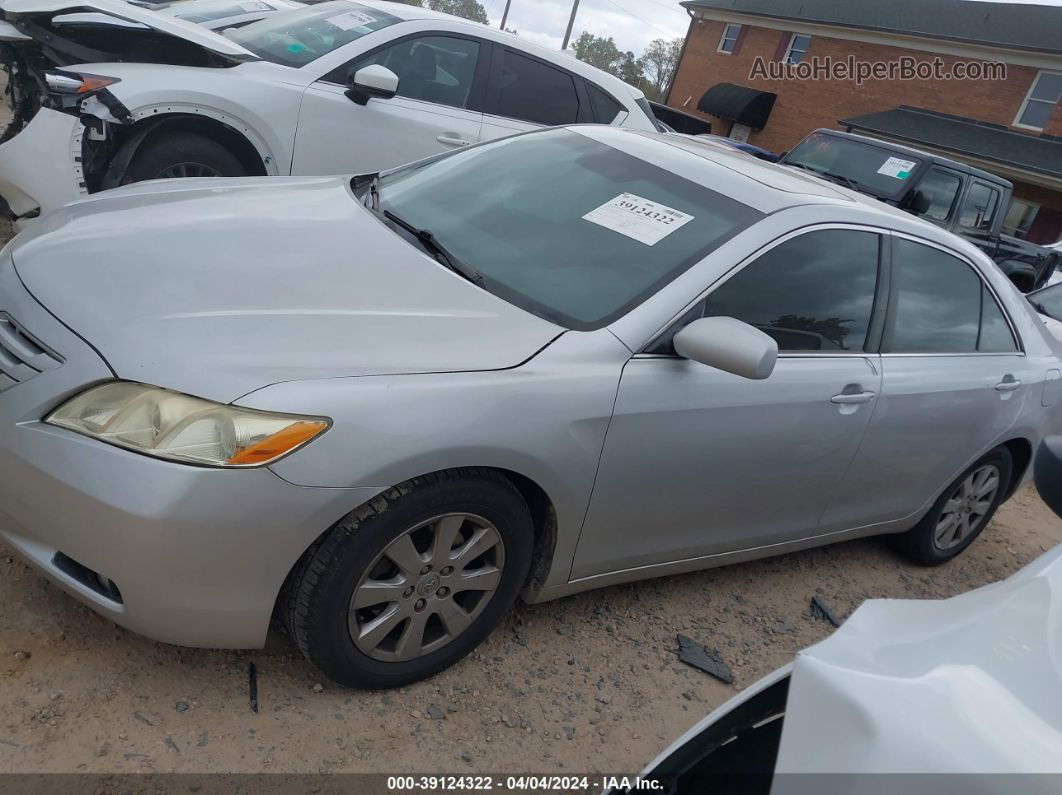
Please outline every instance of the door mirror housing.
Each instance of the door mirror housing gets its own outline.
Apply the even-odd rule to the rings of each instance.
[[[695,320],[675,334],[673,341],[676,352],[684,358],[749,379],[762,380],[770,376],[775,366],[778,354],[777,342],[771,337],[750,325],[731,317],[709,317]]]
[[[351,76],[350,81],[351,87],[344,93],[350,100],[360,105],[365,105],[370,98],[391,99],[396,95],[399,85],[399,78],[392,70],[377,64],[372,64],[359,69]]]
[[[916,189],[909,194],[905,204],[907,209],[912,213],[918,216],[923,216],[928,212],[931,206],[931,201],[929,195],[924,191],[920,189]]]

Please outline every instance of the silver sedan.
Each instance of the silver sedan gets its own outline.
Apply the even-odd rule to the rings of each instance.
[[[1019,483],[1044,432],[1059,429],[1062,388],[1057,344],[996,267],[973,247],[935,227],[833,185],[689,139],[598,126],[545,130],[470,148],[376,176],[159,181],[105,192],[45,216],[16,238],[0,261],[0,537],[69,592],[119,624],[162,641],[196,646],[259,647],[276,613],[308,658],[340,683],[371,688],[409,683],[454,664],[482,641],[518,597],[536,603],[600,586],[709,567],[874,534],[890,534],[898,549],[921,565],[943,564],[969,546]]]

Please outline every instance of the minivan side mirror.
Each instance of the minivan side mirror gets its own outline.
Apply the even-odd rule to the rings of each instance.
[[[399,78],[392,70],[377,64],[373,64],[360,68],[350,79],[351,87],[344,93],[350,100],[360,105],[365,105],[370,98],[391,99],[396,95],[399,85]]]
[[[931,206],[931,200],[929,195],[924,191],[920,189],[916,189],[909,194],[905,204],[907,209],[912,213],[918,216],[925,215],[929,210]]]
[[[676,333],[673,339],[674,348],[680,356],[705,365],[746,378],[760,380],[768,378],[774,369],[778,354],[777,342],[770,336],[748,324],[731,317],[709,317],[695,320]]]

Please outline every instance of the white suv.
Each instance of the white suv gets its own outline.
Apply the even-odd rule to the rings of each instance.
[[[567,56],[486,26],[401,3],[336,0],[276,14],[223,35],[176,18],[114,0],[3,0],[0,37],[15,53],[11,74],[14,119],[0,148],[0,191],[15,218],[32,217],[95,191],[142,180],[185,176],[302,175],[373,172],[459,147],[542,126],[590,122],[654,131],[652,112],[642,93],[610,75]]]

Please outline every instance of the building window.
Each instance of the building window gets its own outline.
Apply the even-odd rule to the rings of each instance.
[[[1024,238],[1035,220],[1040,207],[1040,205],[1021,199],[1013,198],[1004,220],[1003,227],[1004,232],[1017,237]]]
[[[717,52],[727,54],[736,54],[738,42],[741,30],[741,25],[729,23],[725,25],[717,50]]]
[[[1062,97],[1062,73],[1040,71],[1035,78],[1014,122],[1014,126],[1037,130],[1042,130],[1047,124],[1056,105]]]
[[[806,35],[796,34],[792,34],[783,59],[785,63],[792,64],[799,64],[804,58],[810,45],[811,37]]]

